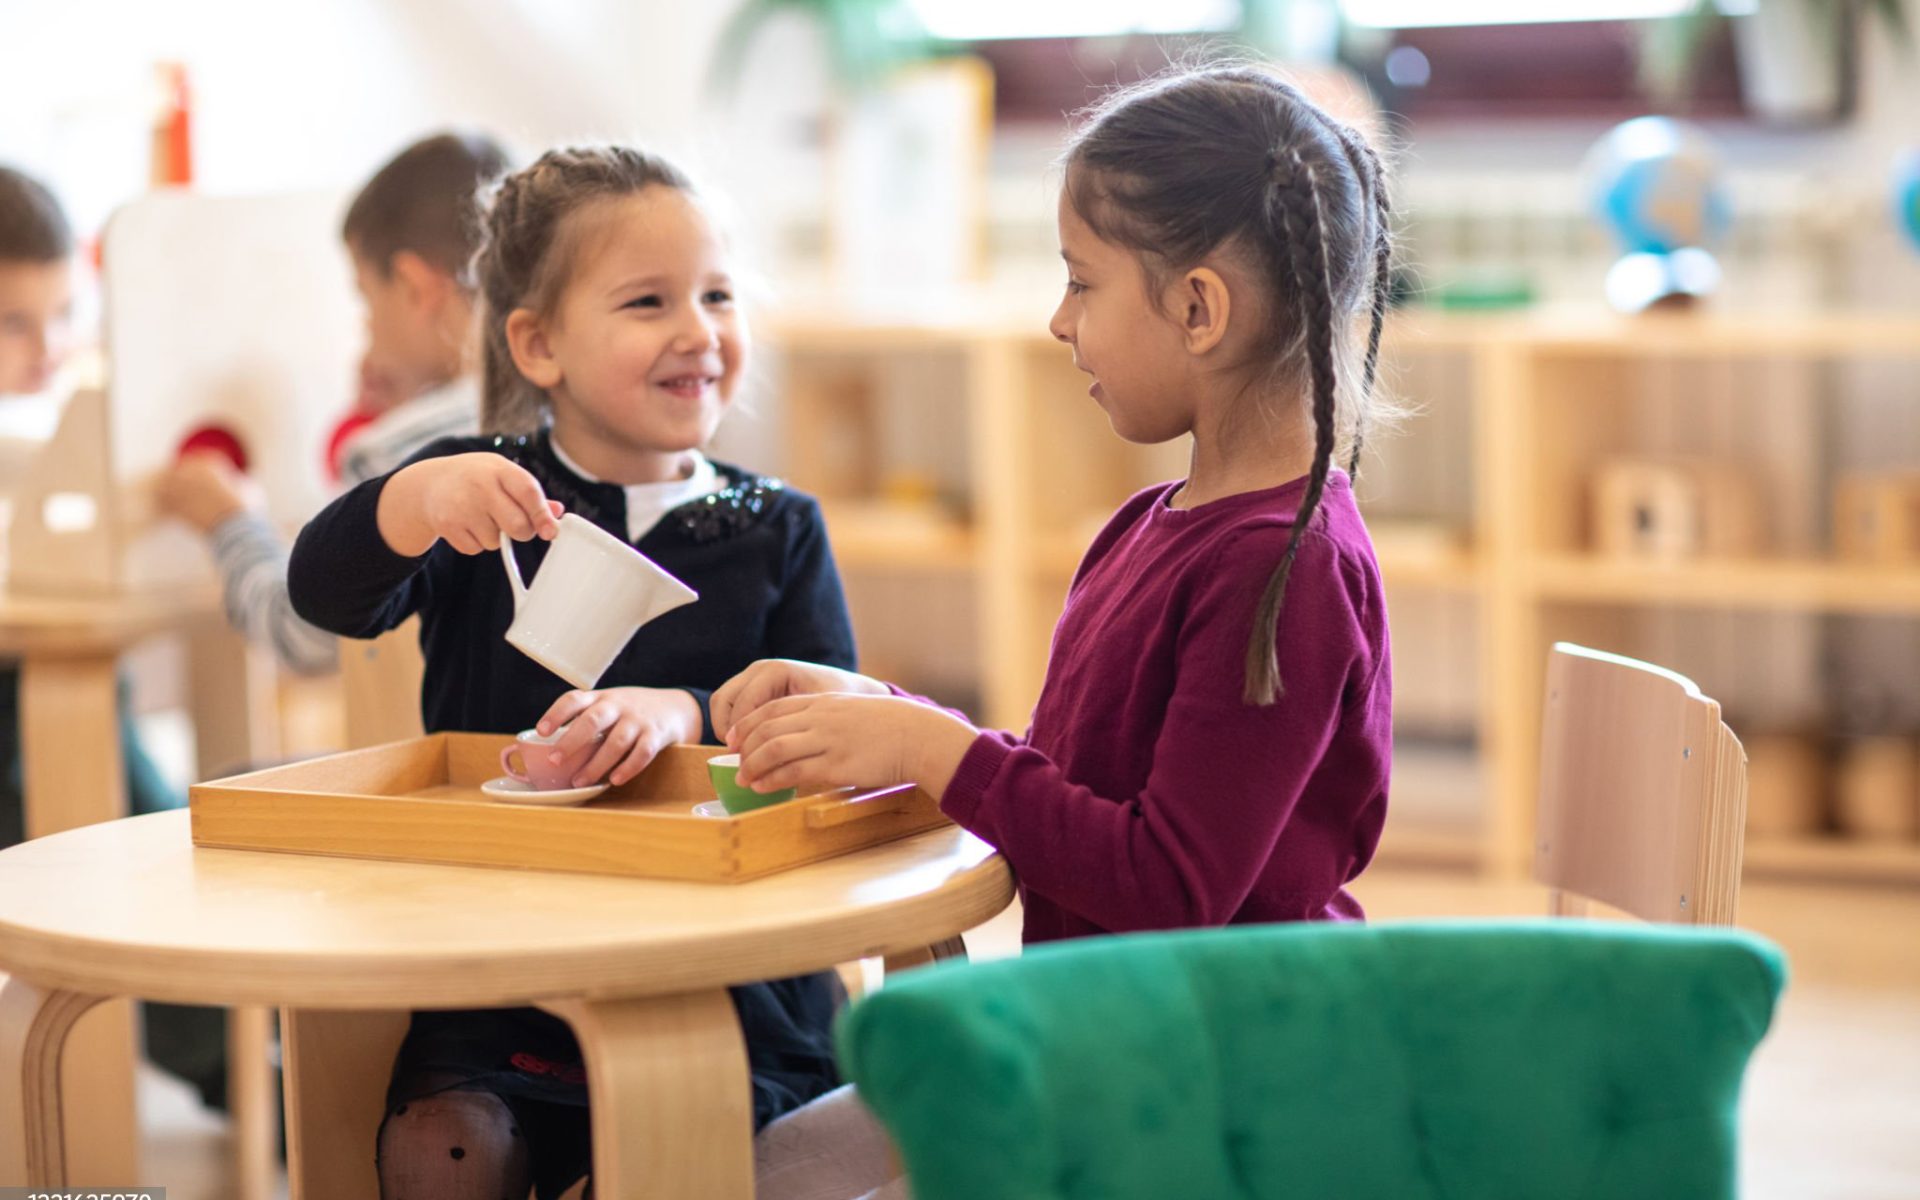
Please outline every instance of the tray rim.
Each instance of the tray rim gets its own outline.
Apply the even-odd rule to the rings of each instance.
[[[512,805],[485,797],[474,784],[469,795],[421,795],[423,789],[469,786],[447,783],[449,748],[464,739],[504,746],[513,735],[442,731],[269,767],[192,785],[188,794],[193,845],[202,847],[458,866],[548,871],[701,882],[745,882],[951,824],[933,795],[913,783],[876,788],[841,787],[722,818],[695,814],[691,806],[715,798],[707,793],[679,799],[648,798],[640,808],[604,803],[606,796],[573,806]],[[409,792],[320,787],[305,776],[343,759],[430,749],[442,755],[437,779]],[[626,841],[650,870],[566,864],[565,838],[592,829]],[[485,813],[466,838],[450,838],[441,851],[399,852],[389,840],[428,834],[422,824]],[[524,862],[509,861],[483,844],[487,825],[543,831],[541,845],[530,846]],[[283,831],[249,824],[248,802],[283,798],[301,807]],[[326,827],[328,801],[339,801],[350,810],[336,815],[341,821],[372,820],[375,811],[398,818],[393,826]],[[728,751],[722,746],[680,742],[661,751],[710,758]],[[666,830],[663,819],[684,833],[656,847],[645,847],[645,829]],[[869,839],[843,827],[867,819],[878,820]],[[850,804],[882,801],[869,812],[842,816]],[[574,863],[606,863],[606,857],[582,853]],[[903,797],[887,805],[885,796]]]

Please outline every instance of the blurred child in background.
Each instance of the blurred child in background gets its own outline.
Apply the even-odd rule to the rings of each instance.
[[[341,232],[365,309],[368,340],[353,411],[329,449],[330,469],[347,486],[391,471],[415,451],[438,438],[477,432],[478,401],[472,258],[479,237],[477,194],[507,170],[507,151],[487,135],[442,133],[410,145],[375,174],[354,198]],[[265,516],[257,489],[222,454],[190,454],[161,479],[158,495],[162,507],[207,534],[221,576],[225,607],[232,626],[298,674],[325,674],[338,663],[335,639],[294,615],[287,596],[287,542]]]
[[[57,200],[43,184],[16,170],[0,166],[0,404],[49,391],[75,344],[71,327],[75,270],[73,233]],[[224,1108],[226,1087],[225,1010],[146,1003],[142,1010],[148,1056],[158,1065],[193,1085],[207,1105]],[[0,848],[24,840],[26,832],[17,663],[0,662]],[[120,739],[130,811],[141,814],[181,807],[185,797],[168,786],[137,736],[122,685],[119,714]],[[18,486],[31,451],[23,444],[0,460],[0,492]]]

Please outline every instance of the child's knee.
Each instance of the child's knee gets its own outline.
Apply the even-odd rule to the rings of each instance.
[[[383,1200],[464,1200],[523,1200],[531,1184],[530,1158],[524,1137],[510,1108],[498,1097],[482,1091],[447,1091],[396,1105],[388,1114],[380,1130],[378,1156]]]

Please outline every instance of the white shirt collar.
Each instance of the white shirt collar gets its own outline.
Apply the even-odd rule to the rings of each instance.
[[[686,502],[721,490],[726,484],[710,461],[698,450],[691,452],[694,462],[692,473],[683,478],[652,483],[621,485],[626,501],[626,522],[629,541],[636,542],[653,528],[668,512]],[[585,481],[596,483],[605,482],[584,469],[564,451],[556,437],[549,432],[549,443],[556,457],[564,467]]]

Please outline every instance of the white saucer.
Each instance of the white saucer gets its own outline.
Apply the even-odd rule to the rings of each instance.
[[[726,810],[722,801],[716,800],[704,802],[693,806],[692,811],[695,815],[706,817],[726,819],[731,816]]]
[[[571,806],[581,804],[593,799],[606,791],[609,785],[601,784],[572,789],[536,790],[526,784],[510,778],[503,777],[491,780],[482,785],[480,790],[492,799],[506,803],[545,806]]]

